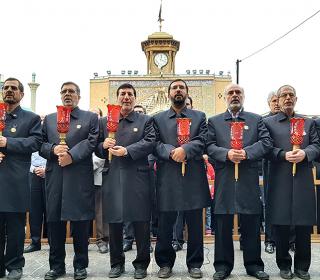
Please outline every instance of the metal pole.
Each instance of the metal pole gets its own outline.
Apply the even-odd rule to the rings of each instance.
[[[239,84],[239,63],[242,61],[238,59],[237,58],[236,65],[236,83]]]

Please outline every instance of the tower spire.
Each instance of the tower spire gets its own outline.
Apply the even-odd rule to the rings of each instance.
[[[158,19],[159,25],[159,29],[161,33],[162,27],[162,21],[163,23],[164,19],[162,19],[162,0],[161,0],[159,12]]]

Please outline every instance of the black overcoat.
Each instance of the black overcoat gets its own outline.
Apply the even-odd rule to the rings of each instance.
[[[314,184],[312,169],[313,166],[312,161],[318,158],[320,153],[319,138],[315,126],[314,120],[305,118],[305,133],[301,147],[305,151],[306,157],[302,162],[298,163],[296,169],[297,171],[295,176],[292,175],[292,164],[285,160],[285,152],[292,150],[292,145],[290,142],[290,120],[284,113],[280,112],[277,115],[264,119],[267,128],[274,143],[274,147],[268,157],[270,160],[268,186],[268,198],[266,211],[269,211],[270,220],[272,224],[279,225],[312,225],[316,223],[316,208]],[[299,114],[294,117],[301,117]]]
[[[54,146],[59,144],[59,136],[56,123],[57,113],[49,114],[44,120],[43,127],[43,142],[40,155],[47,159],[46,172],[46,192],[47,222],[56,222],[62,220],[80,221],[93,219],[95,215],[94,200],[94,188],[92,154],[96,147],[98,135],[98,119],[97,114],[88,111],[84,111],[76,107],[71,113],[70,128],[66,138],[66,142],[73,160],[71,164],[61,168],[58,163],[58,158],[53,152]]]
[[[150,221],[151,193],[150,171],[148,161],[148,156],[153,150],[155,142],[155,134],[152,120],[149,116],[132,111],[126,118],[120,119],[119,126],[115,136],[117,145],[123,146],[127,149],[128,155],[123,157],[113,156],[110,165],[108,159],[108,150],[103,149],[103,142],[108,136],[108,132],[106,128],[106,118],[100,119],[100,129],[98,145],[96,155],[107,160],[102,174],[103,186],[103,219],[109,223],[116,223],[140,221]]]
[[[214,163],[215,175],[215,207],[214,212],[217,214],[233,214],[237,213],[244,214],[260,214],[262,209],[260,198],[259,179],[259,167],[258,162],[270,149],[272,145],[269,133],[264,124],[261,116],[253,113],[241,111],[236,121],[241,121],[245,122],[243,138],[243,147],[246,152],[247,158],[239,163],[239,178],[237,183],[234,178],[234,163],[227,159],[227,154],[230,149],[230,124],[232,117],[228,110],[226,112],[210,118],[208,122],[208,145],[207,150],[209,158]]]
[[[0,164],[0,212],[25,212],[29,209],[30,201],[29,172],[31,161],[31,154],[39,149],[42,141],[41,132],[41,120],[39,116],[31,112],[23,110],[19,105],[15,110],[6,116],[5,127],[3,134],[7,139],[7,146],[4,148],[0,148],[0,151],[6,156]]]
[[[204,208],[210,205],[210,195],[203,157],[206,142],[207,130],[206,115],[202,112],[184,108],[179,117],[191,118],[190,137],[190,142],[181,146],[185,150],[187,159],[185,175],[182,177],[181,166],[183,164],[173,161],[170,156],[170,153],[174,148],[179,147],[177,140],[177,124],[176,122],[177,114],[171,107],[169,110],[159,113],[154,116],[154,123],[156,131],[157,139],[155,154],[157,158],[157,183],[156,190],[158,211],[178,211],[199,209]]]

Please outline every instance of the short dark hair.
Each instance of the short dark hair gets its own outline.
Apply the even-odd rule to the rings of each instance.
[[[181,81],[182,82],[185,84],[187,93],[188,93],[188,87],[185,81],[181,79],[176,79],[174,80],[169,84],[168,89],[168,94],[170,92],[171,86],[173,83]]]
[[[69,85],[70,84],[75,86],[76,88],[77,95],[78,93],[80,96],[80,87],[75,83],[71,81],[67,81],[69,82],[64,82],[61,87],[61,91],[62,89],[65,85]]]
[[[136,91],[134,87],[130,84],[129,83],[125,83],[121,85],[120,85],[117,90],[117,91],[116,93],[118,98],[119,92],[122,88],[123,89],[132,89],[135,97],[136,97]]]
[[[189,96],[186,98],[190,100],[190,104],[192,108],[193,105],[193,99]]]
[[[4,82],[3,85],[8,81],[17,81],[18,83],[18,89],[22,92],[24,92],[24,87],[22,83],[16,78],[12,77],[7,78]]]
[[[145,115],[146,113],[146,108],[141,105],[138,104],[134,106],[134,110],[136,108],[141,108],[143,111]]]

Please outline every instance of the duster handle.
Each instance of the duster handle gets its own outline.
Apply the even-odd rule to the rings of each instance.
[[[185,174],[185,162],[182,162],[182,167],[181,172],[182,170],[182,176],[186,175]]]
[[[296,163],[293,163],[292,171],[292,175],[295,176],[296,172]],[[293,151],[300,148],[300,145],[293,145]]]
[[[238,169],[239,165],[238,163],[235,163],[235,180],[238,181],[239,175],[239,167]]]
[[[115,132],[109,132],[108,137],[114,139],[115,139]],[[112,154],[109,150],[108,155],[108,159],[111,164],[112,157]]]

